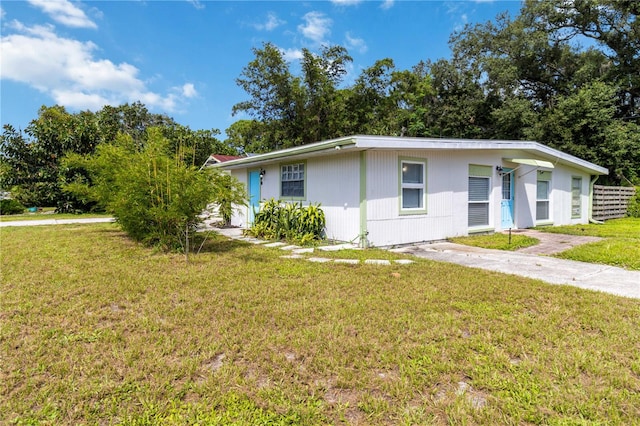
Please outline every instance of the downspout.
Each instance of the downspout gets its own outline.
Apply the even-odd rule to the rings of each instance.
[[[593,201],[594,185],[597,180],[599,177],[599,175],[595,175],[591,180],[590,182],[590,186],[589,187],[590,191],[589,198],[590,196],[589,205],[589,210],[588,219],[589,223],[598,224],[604,224],[604,222],[596,220],[592,217],[593,211]]]

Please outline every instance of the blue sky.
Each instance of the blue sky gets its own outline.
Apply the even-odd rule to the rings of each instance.
[[[263,42],[271,42],[283,51],[294,69],[302,48],[318,51],[322,44],[345,46],[353,58],[352,67],[346,79],[347,84],[378,59],[391,58],[398,69],[409,69],[422,60],[450,57],[448,39],[451,33],[467,24],[493,20],[502,10],[517,15],[521,5],[519,1],[406,1],[402,0],[370,1],[348,0],[320,1],[214,1],[195,0],[175,1],[108,1],[26,0],[2,2],[0,6],[1,28],[0,65],[1,87],[1,123],[23,128],[36,116],[40,105],[63,105],[71,112],[100,109],[105,104],[115,105],[140,101],[153,112],[164,113],[193,129],[218,129],[223,132],[232,122],[245,117],[231,114],[233,105],[248,98],[235,82],[244,67],[255,57],[251,49],[261,47]]]

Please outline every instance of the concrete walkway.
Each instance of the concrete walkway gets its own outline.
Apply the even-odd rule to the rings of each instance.
[[[19,221],[8,221],[0,222],[0,227],[13,227],[36,226],[53,225],[76,224],[97,223],[114,222],[116,219],[109,217],[98,217],[96,218],[58,219],[27,220]]]
[[[419,244],[393,249],[394,252],[407,253],[423,258],[516,275],[537,279],[553,284],[563,284],[633,298],[640,298],[640,271],[631,271],[616,267],[561,259],[536,254],[485,249],[446,242],[429,244]]]
[[[576,246],[602,240],[600,237],[567,235],[565,234],[547,233],[528,229],[519,230],[513,231],[514,234],[527,236],[535,238],[539,240],[538,244],[517,250],[520,253],[524,253],[546,255],[556,254]]]

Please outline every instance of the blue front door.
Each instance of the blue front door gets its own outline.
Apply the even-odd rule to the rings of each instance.
[[[512,169],[503,168],[502,174],[502,189],[501,212],[501,228],[506,229],[513,228],[514,224],[513,214],[514,208],[514,174]]]
[[[248,187],[249,195],[248,221],[248,225],[252,225],[254,221],[254,217],[255,213],[259,211],[260,203],[260,174],[259,170],[249,171],[249,183]]]

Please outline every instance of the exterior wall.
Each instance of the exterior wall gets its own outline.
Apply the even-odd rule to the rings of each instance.
[[[556,165],[555,169],[543,169],[551,172],[549,203],[549,219],[544,221],[536,221],[537,182],[538,170],[531,166],[521,166],[515,173],[516,182],[515,221],[517,228],[527,228],[539,225],[565,225],[587,223],[589,219],[589,211],[590,201],[589,197],[590,175],[575,169],[560,165]],[[572,218],[571,210],[572,206],[572,198],[571,183],[573,176],[582,178],[581,195],[581,206],[580,217]]]
[[[514,169],[514,206],[513,210],[514,228],[527,228],[543,222],[536,221],[537,171],[535,167],[507,162],[504,158],[531,158],[531,153],[509,150],[371,150],[361,152],[337,152],[332,155],[305,158],[306,195],[303,204],[320,203],[327,220],[327,237],[334,240],[359,242],[361,219],[360,202],[360,155],[364,155],[366,168],[363,178],[366,182],[366,226],[368,243],[379,247],[426,241],[432,241],[479,232],[502,231],[501,222],[502,179],[495,167],[499,166]],[[549,203],[549,220],[543,224],[563,225],[588,222],[590,176],[576,169],[558,164],[551,172]],[[426,213],[406,214],[400,212],[400,159],[426,160]],[[489,225],[472,228],[468,226],[469,165],[486,166],[490,168]],[[266,171],[261,188],[261,200],[272,198],[280,199],[280,165],[299,162],[303,160],[286,160],[261,167]],[[571,184],[572,177],[582,177],[580,218],[571,218],[572,195]],[[239,214],[234,215],[232,224],[246,228],[247,207]],[[250,168],[231,171],[233,175],[246,185]]]
[[[359,232],[360,211],[359,206],[359,153],[346,153],[342,155],[335,155],[324,157],[315,157],[304,160],[305,166],[306,196],[304,200],[291,200],[295,202],[300,201],[304,205],[311,203],[321,203],[321,208],[325,213],[327,224],[326,234],[327,238],[342,241],[349,241],[357,239]],[[261,188],[260,200],[266,200],[271,198],[287,200],[280,195],[280,165],[285,164],[297,163],[301,160],[293,160],[261,166],[265,171]],[[247,216],[248,208],[242,208],[242,213],[234,215],[232,223],[234,226],[247,227]],[[249,169],[233,170],[232,175],[238,179],[247,186]]]
[[[247,215],[247,207],[241,207],[236,210],[234,205],[234,210],[231,221],[231,225],[234,226],[245,227]],[[233,170],[229,173],[234,177],[247,188],[248,182],[248,175],[245,168],[240,170]]]

